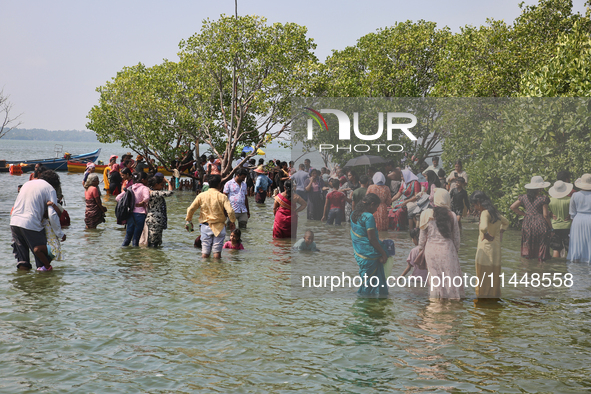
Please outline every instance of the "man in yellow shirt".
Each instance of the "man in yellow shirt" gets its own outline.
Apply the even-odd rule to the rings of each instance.
[[[213,252],[213,257],[217,259],[221,258],[221,252],[225,238],[226,233],[225,224],[227,214],[230,224],[228,229],[232,231],[235,227],[236,217],[233,209],[227,196],[221,192],[221,176],[217,175],[210,175],[209,180],[209,190],[201,193],[197,196],[187,211],[185,228],[191,232],[193,228],[192,218],[196,210],[200,208],[199,218],[202,247],[202,257],[207,258]]]

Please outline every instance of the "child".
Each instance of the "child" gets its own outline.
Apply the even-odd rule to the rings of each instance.
[[[456,180],[456,187],[451,189],[450,193],[451,201],[451,210],[457,215],[458,223],[460,231],[462,227],[461,222],[461,218],[465,209],[469,211],[470,205],[467,192],[464,188],[465,184],[465,181],[463,177],[458,177]]]
[[[311,230],[307,230],[305,233],[303,238],[298,241],[293,245],[293,249],[295,249],[301,251],[319,251],[319,248],[318,250],[314,241],[314,234]]]
[[[204,180],[203,182],[201,191],[202,193],[207,191],[208,189],[209,191],[209,185],[208,180],[209,182],[209,176],[207,175],[204,176]]]
[[[410,231],[410,235],[415,246],[411,251],[407,259],[407,266],[405,270],[402,274],[404,277],[413,267],[414,269],[411,275],[417,277],[421,277],[424,282],[427,278],[428,270],[424,270],[415,265],[416,258],[420,251],[418,244],[419,243],[420,229],[418,228],[414,228]]]
[[[241,242],[241,231],[240,229],[236,229],[234,230],[233,230],[230,236],[230,241],[228,241],[223,245],[223,249],[227,249],[244,250],[244,248]]]
[[[329,225],[335,225],[340,226],[344,218],[346,195],[339,190],[340,181],[337,179],[331,179],[331,185],[333,190],[327,194],[326,199],[323,216],[321,221],[325,221]]]

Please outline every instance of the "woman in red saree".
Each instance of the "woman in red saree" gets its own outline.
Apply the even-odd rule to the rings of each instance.
[[[421,186],[416,176],[408,169],[402,170],[402,171],[402,173],[404,182],[402,184],[397,194],[392,197],[392,209],[389,213],[390,223],[390,228],[399,231],[404,230],[407,226],[408,221],[406,205],[411,202],[416,200],[416,196],[421,190]]]
[[[297,225],[298,213],[307,208],[307,203],[296,193],[292,194],[292,185],[290,180],[287,180],[284,184],[285,191],[278,194],[275,199],[273,210],[275,216],[273,228],[273,238],[297,238]]]

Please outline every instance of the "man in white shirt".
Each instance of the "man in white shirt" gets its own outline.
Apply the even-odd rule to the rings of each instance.
[[[60,187],[59,177],[53,170],[47,170],[41,174],[39,179],[26,182],[22,187],[16,200],[11,214],[10,227],[11,227],[13,252],[18,261],[17,268],[23,270],[27,270],[32,268],[29,251],[33,252],[38,271],[47,271],[52,269],[47,251],[47,241],[45,229],[41,223],[47,210],[54,232],[64,242],[67,236],[62,232],[57,212],[53,209],[48,209],[47,202],[57,203],[56,189]]]
[[[432,165],[428,166],[422,173],[424,174],[428,171],[430,170],[435,172],[436,176],[437,175],[440,168],[441,168],[439,164],[439,157],[435,156],[432,159]]]
[[[248,170],[241,168],[235,172],[234,178],[226,183],[224,187],[223,192],[228,198],[233,209],[240,228],[242,229],[246,229],[248,220],[250,216],[247,192],[246,178],[248,175]]]

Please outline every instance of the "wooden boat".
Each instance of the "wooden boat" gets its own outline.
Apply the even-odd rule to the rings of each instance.
[[[76,155],[67,157],[47,159],[34,160],[18,161],[6,161],[7,164],[18,164],[26,166],[32,165],[41,164],[47,168],[52,170],[59,171],[68,171],[68,161],[74,160],[87,162],[91,161],[93,162],[97,160],[100,154],[101,149],[100,148],[92,152],[80,155]]]
[[[86,170],[86,162],[68,161],[67,164],[67,168],[69,172],[78,173],[84,173]],[[95,165],[95,173],[103,173],[105,168],[109,165]],[[168,171],[163,167],[158,167],[158,172],[160,172],[166,176],[172,176],[172,172]],[[148,170],[147,168],[143,171],[147,172]]]
[[[87,162],[69,161],[67,163],[67,171],[69,172],[80,173],[84,173],[86,169]],[[102,173],[104,170],[108,165],[95,165],[95,172],[98,173]]]

